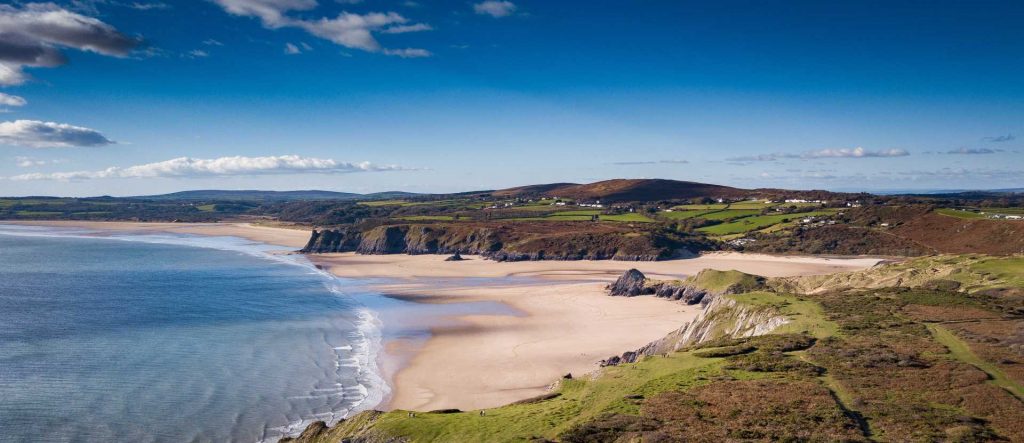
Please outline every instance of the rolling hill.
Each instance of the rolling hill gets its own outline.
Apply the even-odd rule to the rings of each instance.
[[[561,197],[579,200],[601,200],[606,202],[641,201],[651,201],[707,197],[722,197],[737,198],[749,195],[751,191],[725,186],[693,182],[661,179],[613,179],[587,184],[557,183],[519,187],[496,191],[492,195],[499,197],[526,197],[530,196]]]

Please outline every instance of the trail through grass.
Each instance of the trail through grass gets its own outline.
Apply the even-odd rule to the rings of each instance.
[[[993,364],[978,357],[972,352],[967,344],[948,329],[936,323],[928,323],[927,327],[937,341],[948,348],[953,358],[973,366],[987,373],[992,379],[992,383],[1008,391],[1019,399],[1024,400],[1024,387],[1006,376],[1004,372]]]

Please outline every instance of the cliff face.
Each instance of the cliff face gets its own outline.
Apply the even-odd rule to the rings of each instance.
[[[621,260],[650,261],[692,254],[692,250],[701,250],[705,245],[697,243],[691,245],[654,233],[637,233],[600,227],[593,228],[597,232],[581,232],[571,229],[552,229],[542,226],[485,226],[466,224],[409,224],[370,227],[363,230],[353,227],[324,230],[314,230],[309,241],[301,252],[308,253],[357,252],[363,254],[450,254],[456,252],[478,255],[498,261],[547,260]]]
[[[645,356],[669,353],[686,347],[720,339],[750,337],[764,335],[789,322],[787,318],[768,306],[746,305],[724,296],[713,298],[697,318],[659,340],[650,343],[634,351],[626,352],[620,356],[614,356],[601,362],[602,367],[624,363],[632,363]]]

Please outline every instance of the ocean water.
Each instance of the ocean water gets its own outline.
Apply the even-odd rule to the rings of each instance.
[[[365,302],[374,298],[310,266],[302,257],[268,254],[274,248],[234,238],[210,238],[164,235],[110,235],[95,238],[94,233],[0,225],[0,442],[145,441],[177,442],[268,441],[299,431],[312,420],[336,421],[351,412],[376,406],[389,392],[375,365],[382,334],[377,314]],[[383,300],[384,307],[397,303]]]

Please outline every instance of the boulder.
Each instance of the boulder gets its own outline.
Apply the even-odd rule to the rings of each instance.
[[[628,270],[613,283],[607,286],[606,288],[611,296],[624,296],[631,297],[641,295],[654,293],[653,288],[645,288],[646,276],[636,268]]]
[[[461,255],[459,251],[456,251],[454,254],[445,259],[445,261],[463,261],[464,259]]]

